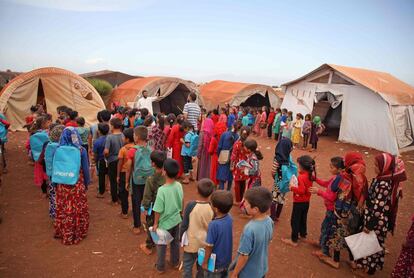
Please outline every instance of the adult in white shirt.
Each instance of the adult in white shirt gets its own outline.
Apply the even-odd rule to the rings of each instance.
[[[152,116],[153,114],[153,107],[152,103],[157,100],[160,94],[159,90],[157,94],[157,95],[153,97],[148,97],[148,93],[145,89],[142,93],[142,97],[138,100],[136,108],[141,109],[145,108],[148,109],[149,112]]]
[[[198,122],[201,118],[201,110],[199,106],[196,102],[198,96],[194,93],[190,93],[187,100],[188,102],[184,105],[183,112],[184,118],[191,123],[197,133],[198,130]]]

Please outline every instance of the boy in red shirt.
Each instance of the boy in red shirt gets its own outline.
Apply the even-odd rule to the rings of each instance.
[[[315,162],[310,156],[306,155],[299,157],[297,161],[299,165],[299,175],[297,179],[297,186],[292,181],[288,188],[293,192],[293,206],[291,218],[291,229],[292,227],[291,239],[282,239],[283,242],[289,245],[296,247],[298,244],[299,234],[301,238],[306,240],[307,232],[307,216],[309,208],[311,193],[309,189],[312,187],[314,176],[316,179]]]

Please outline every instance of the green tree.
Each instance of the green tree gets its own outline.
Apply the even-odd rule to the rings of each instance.
[[[108,82],[104,80],[93,78],[89,79],[87,79],[90,84],[94,87],[101,96],[101,97],[105,97],[108,96],[111,92],[113,88],[111,84]]]

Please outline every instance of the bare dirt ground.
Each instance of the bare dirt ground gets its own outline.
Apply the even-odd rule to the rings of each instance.
[[[131,231],[132,219],[123,220],[118,216],[121,208],[108,205],[109,195],[102,199],[96,199],[96,180],[90,187],[88,194],[89,199],[90,225],[88,237],[76,246],[65,246],[53,238],[53,228],[48,216],[48,201],[40,197],[40,189],[33,185],[33,168],[27,164],[27,159],[24,148],[24,143],[27,137],[27,133],[12,133],[7,147],[8,151],[9,173],[3,176],[4,180],[0,196],[0,212],[3,221],[0,225],[0,277],[157,277],[154,270],[155,254],[146,256],[138,250],[138,245],[146,239],[144,235],[134,236]],[[281,237],[288,237],[290,233],[290,216],[292,205],[291,195],[289,196],[280,221],[275,226],[274,237],[270,247],[268,277],[353,277],[346,262],[347,254],[343,251],[340,270],[335,270],[319,262],[319,260],[311,255],[312,247],[302,243],[298,248],[286,246],[280,241]],[[387,244],[390,254],[386,256],[384,270],[375,277],[389,277],[394,266],[410,224],[411,216],[414,212],[414,191],[413,187],[414,175],[414,152],[403,155],[410,180],[404,184],[404,198],[400,205],[396,232],[394,236],[388,235]],[[365,156],[368,166],[367,176],[370,180],[374,175],[373,168],[373,156],[379,152],[362,147],[337,142],[332,138],[324,137],[320,142],[320,151],[311,154],[316,157],[319,177],[329,178],[329,158],[335,155],[343,155],[348,151],[354,150],[359,151]],[[318,239],[320,227],[325,211],[321,198],[312,196],[308,220],[309,238]],[[271,163],[273,158],[275,143],[267,139],[258,139],[265,157],[261,164],[262,169],[263,185],[270,188],[273,183],[270,173]],[[239,218],[237,208],[233,208],[232,213],[234,220],[234,249],[236,250],[242,229],[248,220]],[[194,184],[184,185],[186,202],[194,198],[196,191]],[[163,276],[168,277],[181,277],[180,272],[169,269]],[[296,149],[292,154],[296,158],[306,152]]]

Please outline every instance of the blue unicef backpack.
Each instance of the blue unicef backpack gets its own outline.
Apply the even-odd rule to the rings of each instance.
[[[153,175],[154,174],[154,170],[152,166],[151,160],[150,158],[151,152],[150,148],[141,146],[134,146],[136,149],[134,161],[133,180],[134,184],[139,185],[145,184],[146,180],[148,177]]]
[[[58,143],[54,142],[49,142],[46,147],[45,151],[44,160],[45,158],[46,173],[48,177],[51,177],[53,172],[52,173],[53,165],[53,158],[56,150],[59,145]]]
[[[296,164],[293,161],[291,156],[290,155],[289,164],[287,165],[282,165],[281,169],[282,173],[282,180],[279,181],[278,174],[279,173],[276,173],[275,182],[278,186],[280,190],[281,193],[287,193],[289,190],[289,184],[291,179],[293,175],[298,176],[298,172]]]
[[[49,141],[49,137],[47,133],[44,131],[39,131],[32,135],[31,135],[29,140],[32,156],[34,161],[38,161],[43,149],[44,144]]]
[[[129,128],[130,124],[129,123],[129,119],[127,115],[124,119],[123,124],[125,128]]]
[[[190,155],[193,157],[197,156],[198,147],[199,143],[199,135],[197,133],[193,133],[192,137],[191,135],[190,146]]]
[[[56,150],[53,158],[52,169],[52,182],[57,184],[74,185],[78,182],[80,169],[81,165],[81,152],[79,148],[72,146],[68,146],[59,146]]]

